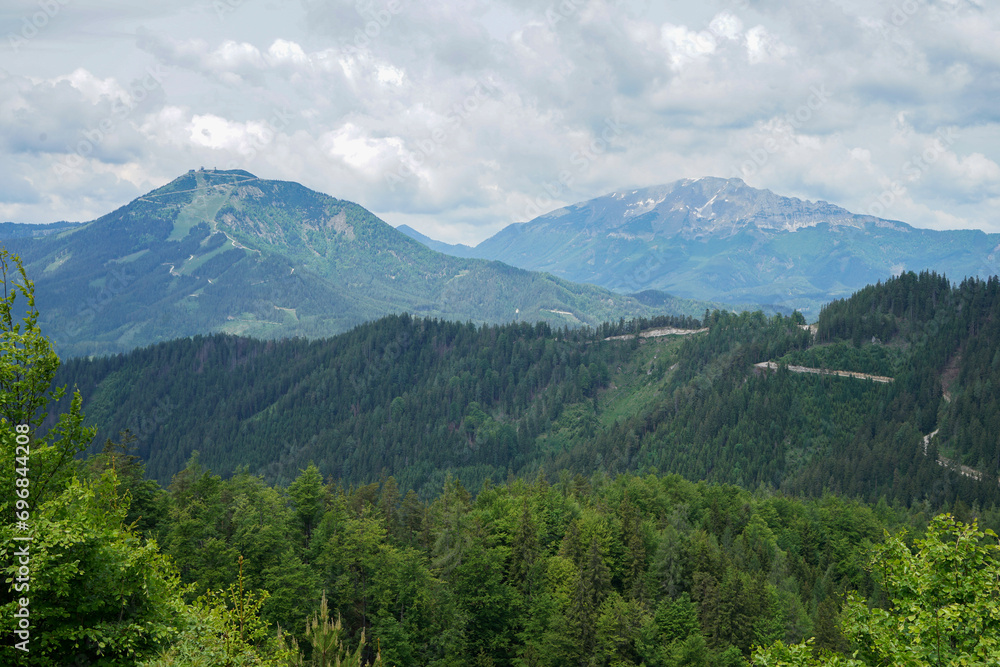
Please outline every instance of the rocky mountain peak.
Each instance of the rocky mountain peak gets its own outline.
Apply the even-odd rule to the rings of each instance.
[[[556,211],[541,218],[563,218],[563,222],[584,222],[591,229],[598,221],[609,233],[618,234],[632,232],[644,237],[679,235],[684,238],[725,237],[746,231],[768,234],[795,231],[825,223],[835,227],[843,226],[861,228],[870,223],[892,224],[902,229],[908,226],[853,213],[824,201],[811,201],[777,195],[769,190],[753,188],[738,178],[703,177],[695,179],[684,179],[672,183],[616,192]]]

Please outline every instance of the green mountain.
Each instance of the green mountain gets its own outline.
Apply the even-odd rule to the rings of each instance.
[[[392,473],[406,489],[438,489],[449,472],[471,487],[544,470],[586,474],[659,471],[753,488],[763,485],[798,494],[841,493],[874,502],[882,497],[907,504],[926,498],[935,503],[1000,501],[1000,452],[994,435],[1000,427],[1000,406],[989,391],[1000,379],[1000,281],[967,280],[957,287],[935,274],[906,274],[825,307],[814,333],[799,313],[791,317],[716,311],[704,322],[666,318],[567,331],[524,323],[482,327],[399,315],[366,324],[329,340],[261,341],[222,335],[172,341],[111,358],[69,360],[56,383],[80,386],[88,418],[101,427],[99,442],[127,428],[139,436],[138,446],[152,476],[168,481],[197,449],[202,464],[224,475],[242,468],[285,484],[312,460],[324,474],[359,485]],[[821,373],[822,369],[888,376],[891,382]],[[766,371],[765,362],[777,362],[778,372]],[[688,329],[682,336],[668,327]]]
[[[0,230],[7,248],[21,255],[36,286],[42,321],[62,356],[113,353],[184,336],[220,332],[262,337],[327,336],[390,313],[404,312],[479,323],[523,320],[573,326],[663,311],[595,286],[576,285],[559,278],[523,270],[492,261],[453,258],[428,250],[356,204],[318,193],[295,183],[259,179],[246,171],[193,171],[92,222],[75,225],[58,223],[27,230],[17,226]],[[704,312],[704,303],[679,302],[684,315]]]
[[[1000,272],[1000,234],[988,235],[980,231],[938,231],[915,228],[905,223],[856,214],[825,202],[804,201],[749,187],[740,179],[703,178],[610,194],[547,213],[528,222],[511,225],[469,251],[458,252],[441,243],[440,251],[502,261],[525,269],[545,271],[570,281],[594,284],[628,294],[649,289],[664,290],[680,297],[728,303],[773,304],[799,310],[813,320],[823,304],[904,271],[932,270],[959,279],[966,276],[985,278]]]
[[[73,228],[78,226],[82,223],[61,222],[45,224],[33,224],[6,222],[0,224],[0,240],[5,240],[15,238],[42,236],[48,235]]]

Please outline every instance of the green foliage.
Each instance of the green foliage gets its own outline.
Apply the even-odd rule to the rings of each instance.
[[[757,373],[752,364],[815,349],[799,318],[708,313],[708,332],[679,340],[603,341],[597,332],[552,332],[545,324],[479,327],[399,316],[330,341],[263,343],[230,337],[202,338],[160,346],[127,357],[72,364],[85,386],[102,388],[95,406],[119,420],[118,404],[141,412],[166,395],[174,407],[161,430],[188,433],[163,447],[157,427],[140,433],[138,452],[160,450],[179,462],[167,490],[145,483],[131,433],[76,466],[71,463],[84,431],[77,401],[72,421],[49,421],[52,444],[41,450],[54,480],[34,518],[40,571],[31,612],[40,624],[36,664],[64,664],[78,656],[105,664],[258,665],[351,664],[444,665],[742,665],[753,654],[760,665],[988,664],[996,659],[997,546],[983,544],[988,534],[946,518],[935,519],[912,551],[892,530],[922,530],[936,505],[914,497],[909,472],[963,517],[998,518],[918,447],[927,410],[944,419],[969,413],[968,380],[983,398],[990,374],[961,370],[951,388],[959,413],[931,399],[938,386],[926,379],[936,363],[965,368],[919,317],[971,328],[963,351],[982,363],[990,350],[992,285],[973,282],[936,297],[950,315],[913,305],[898,322],[897,383],[877,387],[849,380]],[[0,370],[11,412],[48,388],[43,376]],[[822,491],[838,482],[862,497],[891,488],[874,509]],[[656,464],[713,480],[694,483],[677,474],[609,474]],[[223,477],[205,467],[193,444],[232,466]],[[920,291],[927,277],[884,287],[891,294]],[[19,367],[51,358],[39,343]],[[840,337],[826,347],[846,356],[856,347]],[[854,315],[840,321],[852,337],[859,326]],[[718,482],[755,482],[756,493]],[[13,452],[11,422],[4,422],[7,453]],[[813,497],[791,498],[784,490],[799,488]],[[324,486],[321,470],[342,481]],[[7,584],[16,570],[4,561]]]
[[[344,637],[345,631],[339,616],[335,622],[330,618],[326,595],[324,593],[317,613],[307,621],[305,635],[310,642],[311,652],[310,664],[316,667],[363,667],[368,664],[377,667],[382,665],[381,654],[377,651],[373,661],[367,662],[364,657],[366,643],[364,630],[362,630],[360,640],[356,649],[353,653],[345,647]]]
[[[296,519],[302,532],[305,536],[307,542],[311,537],[314,526],[321,517],[324,506],[324,491],[322,485],[322,477],[314,464],[311,463],[289,487],[289,495],[293,503]]]
[[[149,425],[138,444],[138,454],[146,459],[148,474],[165,484],[183,467],[197,445],[201,463],[226,476],[242,465],[272,482],[291,483],[315,460],[315,470],[296,484],[294,494],[315,488],[319,474],[353,483],[378,481],[385,469],[405,488],[439,488],[444,470],[453,469],[474,489],[487,477],[498,482],[530,461],[533,439],[561,416],[567,405],[590,405],[611,379],[606,369],[628,354],[621,342],[592,346],[583,332],[558,337],[547,325],[516,324],[487,327],[395,316],[358,328],[332,341],[290,340],[274,343],[223,336],[202,337],[163,344],[122,357],[70,361],[62,377],[79,384],[90,398],[86,409],[105,437],[127,427],[135,415],[154,415],[164,400],[173,408]],[[316,498],[311,499],[299,519],[315,523]],[[587,408],[591,419],[573,433],[593,432],[597,425],[592,406]],[[591,369],[588,382],[579,383],[580,368]]]
[[[390,474],[400,487],[428,498],[450,472],[470,488],[543,469],[579,473],[666,470],[701,479],[817,496],[827,491],[877,502],[880,498],[909,505],[927,499],[936,510],[959,501],[984,507],[1000,501],[1000,488],[954,472],[961,463],[987,476],[1000,474],[1000,457],[993,434],[1000,428],[1000,399],[990,388],[1000,383],[1000,282],[968,280],[953,289],[938,276],[905,274],[824,309],[815,341],[799,318],[718,312],[705,314],[707,332],[683,337],[603,340],[660,323],[652,320],[603,325],[592,331],[554,331],[547,325],[516,324],[482,327],[402,316],[390,317],[327,341],[294,340],[272,343],[222,336],[181,340],[110,359],[73,360],[61,371],[60,381],[77,383],[87,397],[87,410],[105,438],[130,425],[137,415],[156,415],[160,401],[174,407],[143,432],[136,453],[146,458],[149,474],[165,484],[198,447],[204,463],[225,477],[241,466],[273,483],[289,484],[313,461],[320,476],[350,484],[370,484]],[[764,371],[753,364],[774,360],[892,375],[896,382],[883,384],[848,378]],[[888,338],[872,344],[871,313],[886,315],[895,324]],[[925,452],[923,437],[936,431]]]
[[[61,398],[63,392],[49,390],[52,379],[59,365],[59,360],[47,339],[42,335],[38,325],[39,314],[35,306],[34,285],[28,278],[20,258],[4,249],[0,249],[0,273],[4,286],[4,297],[0,302],[0,325],[2,329],[2,354],[5,362],[0,373],[0,408],[4,420],[9,424],[29,424],[34,431],[49,400]],[[15,312],[21,305],[16,302],[19,295],[25,302],[23,324],[15,321]]]
[[[17,664],[60,665],[81,658],[103,664],[130,664],[154,653],[173,638],[183,609],[181,594],[183,590],[175,572],[152,541],[146,542],[123,524],[128,503],[116,495],[117,479],[109,472],[97,484],[71,480],[60,493],[33,512],[33,540],[30,544],[31,581],[23,596],[29,599],[33,633],[27,662]],[[20,544],[10,541],[12,531],[5,527],[0,555],[5,563],[4,577],[9,586],[16,580],[18,559],[13,557]],[[3,617],[12,624],[15,602],[3,604]],[[4,650],[13,665],[13,655],[8,644]],[[12,633],[9,624],[3,632]]]
[[[144,541],[127,521],[130,499],[114,467],[83,482],[75,477],[73,459],[92,439],[94,430],[83,428],[79,394],[46,434],[37,434],[46,404],[62,395],[50,386],[59,361],[37,325],[33,286],[17,257],[0,250],[5,296],[0,302],[0,438],[5,465],[0,466],[0,487],[6,490],[0,502],[3,518],[0,534],[4,595],[1,602],[4,635],[13,638],[15,628],[28,634],[18,637],[28,649],[25,653],[5,642],[0,652],[5,664],[62,665],[74,660],[111,665],[131,664],[156,652],[175,636],[177,620],[182,611],[181,586],[176,573],[152,541]],[[18,294],[27,302],[23,324],[14,322],[13,312]],[[17,268],[16,276],[10,276],[12,265]]]
[[[916,667],[926,665],[984,665],[1000,663],[1000,548],[993,530],[980,531],[975,524],[964,524],[945,514],[934,518],[928,527],[926,537],[915,542],[916,551],[912,552],[901,536],[892,537],[874,550],[871,564],[873,576],[879,577],[889,603],[888,608],[870,607],[866,601],[855,594],[849,596],[843,612],[845,634],[861,647],[861,655],[871,664],[889,663]]]
[[[385,665],[467,665],[471,655],[478,663],[500,665],[740,665],[752,644],[783,638],[794,644],[819,622],[816,611],[835,592],[851,588],[876,595],[878,573],[865,571],[867,547],[883,538],[882,527],[898,527],[899,511],[884,509],[887,525],[862,506],[831,497],[809,502],[665,476],[563,479],[553,486],[541,475],[531,485],[521,480],[485,486],[475,498],[451,477],[428,506],[412,496],[404,503],[388,477],[383,483],[330,491],[308,546],[289,497],[285,513],[261,508],[261,536],[281,525],[283,539],[264,540],[253,557],[266,568],[245,560],[243,576],[249,586],[271,592],[256,613],[274,636],[277,623],[302,651],[302,661],[316,660],[314,640],[345,659],[373,660],[379,652]],[[228,568],[214,565],[224,554],[246,552],[251,546],[234,526],[268,497],[258,478],[240,475],[225,481],[192,466],[169,489],[165,534],[179,535],[201,519],[215,526],[177,552],[184,581],[201,588],[202,580],[226,580]],[[402,516],[404,504],[408,514],[425,518],[415,531],[390,532],[387,516]],[[221,498],[244,508],[228,519]],[[327,590],[327,611],[315,615],[322,590]],[[271,654],[257,645],[260,659]]]
[[[865,663],[839,655],[826,653],[817,656],[813,645],[815,640],[809,639],[796,644],[787,645],[779,640],[767,648],[757,648],[752,657],[752,664],[759,667],[865,667]]]
[[[699,630],[697,611],[697,607],[686,591],[675,597],[664,597],[658,606],[655,617],[655,621],[660,639],[667,643],[685,639]]]
[[[893,347],[879,343],[867,343],[858,348],[846,341],[838,341],[834,343],[813,346],[805,350],[795,350],[777,361],[784,363],[809,367],[864,373],[883,376],[894,377],[899,371],[903,362],[907,356],[905,350],[899,346]]]
[[[49,423],[49,427],[43,435],[38,434],[49,404],[57,402],[65,395],[65,388],[53,388],[52,383],[60,364],[50,342],[42,333],[38,324],[39,313],[35,306],[34,285],[28,278],[20,258],[0,247],[0,274],[4,287],[4,296],[0,302],[0,421],[9,437],[4,440],[4,452],[9,462],[14,459],[14,430],[16,426],[26,427],[31,443],[31,497],[33,506],[37,507],[60,492],[74,472],[73,457],[87,447],[94,436],[96,428],[84,428],[80,394],[76,391],[66,407],[67,411]],[[11,522],[12,499],[5,496],[0,502],[4,523]],[[0,477],[4,488],[13,488],[13,469],[3,465]],[[18,322],[14,314],[19,311],[24,312],[24,318]]]
[[[875,606],[856,592],[849,593],[842,613],[844,632],[857,648],[855,660],[827,653],[817,657],[812,649],[812,639],[792,646],[778,642],[754,652],[754,664],[763,667],[783,665],[793,666],[834,665],[923,667],[997,664],[1000,659],[1000,546],[993,530],[980,531],[975,524],[963,524],[947,513],[932,519],[924,538],[915,541],[915,552],[908,546],[902,534],[890,537],[872,549],[870,569],[881,587],[884,604]]]
[[[183,630],[167,651],[144,663],[143,667],[283,667],[294,657],[292,651],[284,646],[280,631],[274,635],[261,617],[260,612],[269,595],[265,592],[246,590],[242,568],[243,560],[240,556],[238,578],[225,592],[212,591],[200,597],[188,608]]]
[[[93,439],[93,430],[83,428],[79,394],[71,401],[70,412],[48,422],[52,427],[40,437],[36,433],[47,403],[61,394],[49,388],[59,362],[37,325],[33,287],[17,259],[0,250],[0,263],[8,296],[0,302],[0,418],[0,438],[5,459],[20,466],[2,465],[2,488],[22,490],[1,498],[4,518],[0,533],[4,595],[0,602],[5,636],[26,631],[24,652],[6,642],[0,650],[3,663],[46,666],[74,664],[115,665],[284,665],[288,657],[259,615],[267,594],[245,593],[242,566],[226,597],[213,592],[190,605],[183,603],[189,588],[181,583],[179,573],[152,537],[163,521],[167,535],[198,532],[191,508],[214,495],[219,480],[193,467],[174,487],[181,508],[146,522],[144,535],[136,529],[145,516],[134,514],[133,501],[138,497],[140,508],[158,510],[157,490],[143,479],[143,466],[131,452],[131,437],[127,432],[120,443],[107,442],[102,453],[77,466],[72,459]],[[236,497],[225,539],[241,550],[248,550],[246,526],[253,521]],[[12,312],[17,294],[28,301],[23,325],[14,323]],[[20,284],[12,284],[8,271],[11,262],[17,266]],[[269,488],[258,495],[273,499],[277,493]],[[267,517],[281,521],[285,515],[272,510]],[[254,486],[237,477],[230,485]],[[230,499],[220,494],[222,504]],[[208,544],[193,544],[196,550]]]
[[[141,535],[155,536],[159,525],[163,518],[163,492],[158,483],[145,477],[145,465],[141,458],[136,455],[136,436],[126,430],[119,434],[118,441],[107,439],[101,451],[80,462],[78,474],[85,479],[98,479],[107,471],[113,471],[118,481],[118,494],[128,499],[128,509],[124,524],[130,526],[134,526]]]

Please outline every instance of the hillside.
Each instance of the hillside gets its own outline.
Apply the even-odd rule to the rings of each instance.
[[[242,465],[283,483],[312,460],[327,473],[351,482],[376,479],[385,468],[409,488],[440,485],[447,470],[478,482],[487,477],[501,478],[536,459],[535,438],[563,413],[564,406],[591,401],[610,378],[609,367],[628,362],[628,347],[620,344],[591,344],[582,330],[568,339],[544,323],[483,326],[413,318],[404,314],[365,324],[332,339],[263,341],[223,335],[177,340],[105,359],[67,361],[56,381],[81,387],[89,420],[102,426],[98,442],[126,428],[141,436],[137,445],[151,475],[166,484],[196,449],[203,464],[225,475]],[[697,328],[697,321],[664,318],[653,323]],[[605,325],[608,335],[625,330]]]
[[[174,338],[220,332],[267,338],[328,336],[391,313],[407,312],[433,317],[476,322],[544,321],[556,326],[594,324],[605,320],[664,312],[594,286],[575,285],[560,278],[521,270],[497,262],[449,257],[430,250],[397,231],[357,204],[312,191],[296,183],[262,180],[245,171],[193,171],[90,223],[39,227],[41,234],[25,237],[20,227],[7,229],[6,248],[21,255],[36,287],[42,322],[62,356],[115,353]],[[703,313],[703,303],[683,302],[682,314]]]
[[[471,256],[497,260],[526,269],[545,271],[571,281],[599,285],[626,294],[654,288],[687,298],[727,303],[771,304],[799,310],[813,321],[823,304],[904,271],[934,270],[960,280],[966,276],[985,278],[1000,272],[1000,235],[973,231],[938,231],[915,228],[904,223],[854,213],[825,202],[804,201],[749,187],[740,179],[702,178],[609,194],[547,213],[527,222],[510,225],[472,249]],[[444,252],[455,252],[443,244],[437,247]]]
[[[556,463],[578,469],[615,460],[622,470],[648,467],[681,473],[693,479],[729,481],[753,487],[762,482],[792,493],[840,493],[875,502],[882,497],[908,504],[924,498],[937,502],[956,497],[991,502],[997,495],[998,445],[991,433],[1000,415],[986,388],[1000,379],[1000,368],[992,363],[1000,353],[998,280],[967,280],[955,286],[939,275],[907,273],[827,306],[820,315],[815,336],[803,328],[796,332],[776,318],[721,314],[708,318],[709,334],[687,340],[672,375],[656,387],[660,395],[596,436],[591,447],[570,449]],[[782,367],[776,374],[754,368],[765,361],[892,377],[889,384],[839,376],[790,373]],[[979,484],[938,464],[938,454],[982,472]],[[923,437],[940,428],[928,451]]]
[[[937,452],[997,479],[997,444],[988,435],[1000,416],[1000,407],[982,393],[995,379],[997,282],[968,281],[955,288],[939,276],[906,274],[824,308],[814,337],[801,316],[713,312],[705,322],[680,322],[684,329],[708,329],[688,336],[634,336],[635,331],[677,325],[662,321],[623,323],[566,333],[541,325],[474,326],[406,317],[391,317],[328,340],[264,342],[219,335],[174,341],[114,358],[66,362],[57,381],[82,388],[87,416],[102,427],[101,439],[128,427],[140,434],[139,449],[154,477],[166,482],[197,449],[205,466],[226,475],[240,466],[283,483],[312,460],[323,473],[353,484],[375,481],[385,470],[409,489],[437,488],[448,471],[472,486],[542,469],[585,473],[660,470],[753,488],[762,484],[805,495],[833,491],[875,502],[882,496],[907,504],[926,497],[934,503],[1000,500],[1000,487],[971,480],[937,465]],[[885,383],[827,374],[788,373],[785,364],[892,377]],[[924,454],[923,437],[937,428],[932,455]],[[777,374],[756,366],[767,361],[779,362]],[[941,398],[947,385],[951,402]]]

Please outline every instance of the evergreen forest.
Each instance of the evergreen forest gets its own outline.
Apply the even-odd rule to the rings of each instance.
[[[706,312],[702,318],[663,317],[606,323],[596,328],[554,329],[544,322],[481,326],[401,315],[376,320],[331,339],[264,341],[225,335],[193,336],[110,357],[66,359],[56,376],[55,385],[80,389],[88,425],[99,428],[93,449],[129,429],[149,476],[165,487],[196,452],[202,465],[225,478],[240,469],[284,487],[312,462],[324,476],[349,484],[368,484],[389,475],[425,500],[440,491],[449,472],[468,488],[565,469],[572,474],[674,472],[694,481],[704,480],[816,497],[828,492],[874,502],[997,503],[1000,488],[980,481],[1000,476],[1000,405],[990,389],[1000,381],[1000,301],[997,278],[951,285],[943,275],[907,273],[826,306],[811,329],[800,315]],[[891,383],[787,371],[795,365],[891,377]],[[690,335],[647,335],[671,327]],[[758,363],[777,362],[776,373],[758,367]],[[66,410],[66,396],[53,415]]]
[[[59,360],[38,324],[31,283],[15,256],[0,255],[6,290],[0,302],[0,413],[5,464],[0,470],[4,583],[2,663],[33,665],[491,665],[500,666],[989,665],[1000,661],[1000,592],[998,407],[992,389],[1000,378],[1000,283],[995,279],[950,283],[943,275],[906,273],[826,306],[812,328],[801,315],[707,312],[699,319],[666,316],[569,330],[541,324],[472,325],[397,314],[329,339],[262,341],[225,335],[193,336],[110,357]],[[891,383],[825,374],[824,369],[891,377]]]

